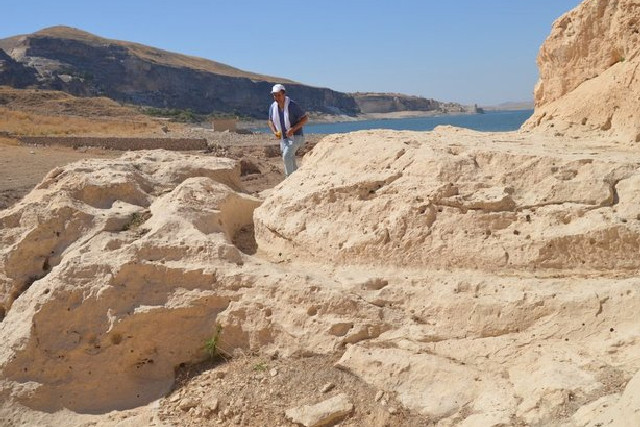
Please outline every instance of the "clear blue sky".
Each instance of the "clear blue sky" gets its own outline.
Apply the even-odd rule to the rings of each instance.
[[[506,101],[530,101],[538,75],[536,57],[541,44],[549,34],[554,20],[579,4],[580,0],[322,0],[317,2],[278,0],[170,0],[2,0],[0,7],[0,38],[29,33],[55,25],[75,27],[106,38],[136,42],[175,52],[206,58],[249,71],[290,79],[301,83],[343,91],[396,92],[467,104],[495,105]]]

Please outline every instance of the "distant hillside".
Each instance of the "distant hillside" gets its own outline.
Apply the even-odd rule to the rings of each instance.
[[[459,112],[466,111],[462,104],[444,103],[429,98],[391,93],[353,93],[354,98],[359,108],[362,113],[386,113],[404,111],[426,111]]]
[[[41,30],[32,34],[16,36],[0,40],[0,84],[18,88],[25,87],[58,90],[79,96],[105,96],[122,103],[163,108],[190,110],[202,114],[223,113],[264,118],[269,100],[268,94],[274,82],[286,83],[289,92],[309,111],[332,114],[356,115],[369,110],[389,112],[416,109],[420,111],[443,110],[443,104],[431,99],[394,94],[351,94],[306,85],[283,78],[258,74],[206,59],[174,53],[136,43],[107,39],[73,28],[59,26]],[[446,104],[449,111],[453,104]]]
[[[120,102],[164,108],[187,109],[206,114],[220,112],[259,117],[264,117],[269,99],[268,94],[275,81],[286,83],[290,92],[295,93],[297,98],[304,99],[306,109],[330,113],[356,114],[360,111],[350,95],[323,88],[312,87],[283,79],[249,72],[209,60],[174,53],[134,43],[105,39],[76,29],[64,27],[54,27],[31,34],[0,40],[0,46],[9,56],[13,62],[11,68],[0,66],[0,80],[12,86],[13,76],[19,72],[21,76],[31,73],[38,88],[60,90],[79,96],[106,96]]]

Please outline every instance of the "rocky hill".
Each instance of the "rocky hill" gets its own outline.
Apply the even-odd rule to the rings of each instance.
[[[65,91],[75,95],[92,96],[99,95],[108,97],[120,102],[162,108],[189,109],[199,113],[223,112],[260,117],[265,115],[265,97],[275,81],[286,83],[299,99],[305,99],[305,107],[310,110],[330,113],[357,114],[358,108],[351,96],[325,88],[312,87],[282,79],[246,72],[220,63],[173,53],[134,43],[104,39],[79,30],[65,27],[54,27],[28,35],[9,38],[0,41],[0,47],[16,62],[33,71],[38,87]]]
[[[65,27],[53,27],[30,34],[0,40],[0,83],[16,87],[27,86],[59,90],[82,96],[106,96],[119,102],[160,108],[189,109],[199,113],[227,113],[264,118],[267,100],[266,96],[274,82],[284,82],[297,99],[304,100],[304,107],[310,111],[332,114],[355,115],[378,104],[374,109],[388,111],[403,111],[410,109],[428,111],[442,109],[438,101],[403,95],[393,95],[395,102],[389,104],[385,101],[369,99],[363,107],[359,101],[360,97],[323,88],[313,87],[285,79],[248,72],[217,62],[169,52],[160,49],[129,42],[105,39],[76,29]]]

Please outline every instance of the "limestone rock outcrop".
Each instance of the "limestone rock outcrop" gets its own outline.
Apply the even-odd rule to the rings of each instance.
[[[233,237],[241,227],[251,223],[251,211],[260,202],[249,196],[239,194],[239,165],[233,160],[181,155],[160,150],[127,155],[116,161],[87,160],[54,170],[20,204],[2,212],[0,219],[0,298],[4,314],[0,330],[2,378],[11,381],[13,396],[40,410],[51,411],[64,407],[81,412],[93,413],[117,408],[130,407],[157,397],[173,383],[173,369],[182,361],[201,357],[203,340],[211,334],[216,312],[228,306],[231,300],[224,292],[212,295],[211,288],[223,274],[210,264],[217,261],[220,267],[242,264],[241,252],[232,244]]]
[[[410,132],[365,131],[328,137],[307,157],[308,169],[294,177],[286,192],[276,192],[257,210],[256,233],[259,245],[274,256],[320,259],[336,263],[375,263],[382,257],[390,264],[442,268],[469,268],[485,270],[514,269],[531,271],[556,270],[634,271],[640,267],[637,255],[640,245],[640,195],[634,190],[640,178],[635,161],[621,162],[612,155],[589,153],[568,154],[559,149],[528,144],[513,145],[498,135],[488,142],[477,132],[439,128],[427,136]],[[361,162],[364,149],[367,153],[367,162]]]
[[[161,151],[135,152],[115,160],[87,160],[52,171],[30,195],[0,215],[0,292],[5,314],[0,326],[0,414],[17,406],[46,413],[64,409],[83,414],[100,414],[144,405],[166,394],[173,386],[175,367],[205,359],[207,341],[215,337],[220,352],[248,351],[284,357],[314,353],[339,356],[339,366],[398,399],[408,410],[447,425],[488,425],[518,423],[533,425],[583,425],[605,414],[634,419],[627,406],[633,404],[640,347],[638,256],[638,154],[591,146],[562,148],[555,140],[518,133],[486,134],[451,128],[439,128],[430,133],[369,131],[328,137],[318,143],[297,172],[273,190],[263,202],[241,192],[236,161]],[[256,255],[243,253],[239,237],[254,225],[258,248]]]
[[[640,2],[633,0],[587,0],[555,21],[550,35],[540,49],[537,60],[540,73],[540,77],[535,89],[535,113],[522,127],[528,130],[540,130],[570,137],[605,137],[625,143],[640,141],[640,119],[637,113],[637,107],[640,96],[640,82],[636,71],[640,62]]]
[[[381,333],[359,332],[366,339],[350,340],[338,364],[379,388],[396,393],[403,405],[448,425],[585,425],[612,405],[619,409],[610,419],[639,422],[638,407],[625,407],[633,394],[624,387],[640,366],[632,356],[640,347],[635,311],[640,307],[638,280],[638,171],[639,153],[586,143],[561,147],[558,140],[517,133],[491,134],[441,127],[429,133],[370,131],[328,136],[306,157],[304,166],[273,192],[255,212],[256,239],[262,255],[274,261],[298,264],[318,263],[336,266],[332,277],[345,288],[345,299],[353,292],[379,309],[385,325]],[[353,331],[352,322],[333,330],[341,334]]]

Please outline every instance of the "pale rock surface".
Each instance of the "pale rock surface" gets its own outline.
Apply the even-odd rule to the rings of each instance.
[[[565,150],[519,136],[514,145],[512,135],[487,136],[471,131],[438,128],[431,133],[365,131],[327,137],[306,159],[305,171],[292,177],[281,191],[276,190],[256,212],[256,237],[260,247],[275,260],[289,257],[324,260],[337,263],[378,263],[381,257],[389,264],[444,268],[473,268],[487,271],[518,269],[529,271],[560,270],[565,274],[572,270],[616,271],[626,274],[640,267],[637,253],[640,246],[640,196],[635,190],[640,174],[637,169],[638,158],[621,159],[624,154],[595,151]]]
[[[173,385],[176,366],[205,358],[204,344],[221,324],[220,349],[230,354],[237,350],[287,357],[311,353],[341,356],[337,365],[393,397],[409,410],[441,425],[578,424],[572,417],[582,407],[604,399],[622,409],[635,404],[627,383],[640,368],[638,250],[638,152],[592,141],[562,147],[557,139],[520,133],[486,134],[446,127],[428,133],[375,131],[329,136],[319,143],[294,175],[273,190],[264,202],[237,191],[238,167],[230,160],[158,151],[129,154],[119,159],[76,163],[51,173],[26,199],[0,215],[3,250],[0,266],[6,312],[0,328],[0,394],[6,403],[0,415],[15,421],[25,411],[77,413],[79,417],[137,408],[165,395]],[[254,221],[259,252],[251,257],[234,245],[237,233]],[[584,409],[577,418],[582,424],[604,412]],[[11,257],[21,250],[23,263]]]
[[[216,312],[227,307],[231,300],[225,291],[214,293],[212,289],[229,265],[233,268],[242,263],[242,255],[230,241],[240,227],[251,223],[251,212],[260,201],[233,191],[239,188],[239,166],[232,160],[179,155],[171,152],[156,151],[129,154],[112,161],[84,161],[51,172],[39,186],[19,204],[4,213],[0,219],[3,245],[0,261],[4,307],[7,313],[2,323],[0,360],[3,376],[11,385],[11,396],[38,409],[48,411],[64,408],[89,413],[134,407],[162,396],[173,383],[173,369],[182,361],[201,357],[203,341],[211,335]]]
[[[623,393],[621,398],[617,400],[614,405],[607,405],[608,409],[605,410],[594,419],[591,419],[586,425],[594,427],[609,426],[631,426],[640,425],[640,372],[634,376],[634,377],[628,384]]]
[[[459,129],[439,128],[430,133],[368,131],[326,137],[305,160],[304,167],[273,192],[255,212],[256,236],[261,254],[272,260],[296,263],[322,262],[335,266],[332,276],[381,310],[387,325],[375,334],[356,328],[357,341],[345,340],[346,350],[339,364],[379,388],[396,393],[406,407],[455,425],[501,425],[519,420],[529,425],[553,425],[561,418],[569,418],[580,406],[619,391],[640,366],[634,354],[639,348],[637,314],[640,304],[636,274],[638,267],[638,153],[629,149],[597,147],[603,142],[587,141],[567,147],[558,144],[559,140],[517,133],[488,135]],[[351,325],[341,321],[340,334],[347,335]]]
[[[582,407],[572,415],[572,421],[576,426],[583,427],[589,424],[593,420],[604,412],[610,407],[616,404],[620,398],[620,393],[603,396],[602,398]]]
[[[353,411],[353,405],[349,400],[348,396],[343,392],[331,398],[313,405],[307,405],[287,410],[285,415],[293,422],[308,427],[321,427],[335,424]]]
[[[535,113],[525,124],[524,129],[549,132],[568,137],[599,136],[625,143],[640,142],[640,117],[637,113],[637,107],[640,96],[640,81],[636,72],[640,61],[640,2],[636,0],[586,0],[576,8],[555,21],[550,35],[539,50],[538,65],[540,77],[535,89]]]

